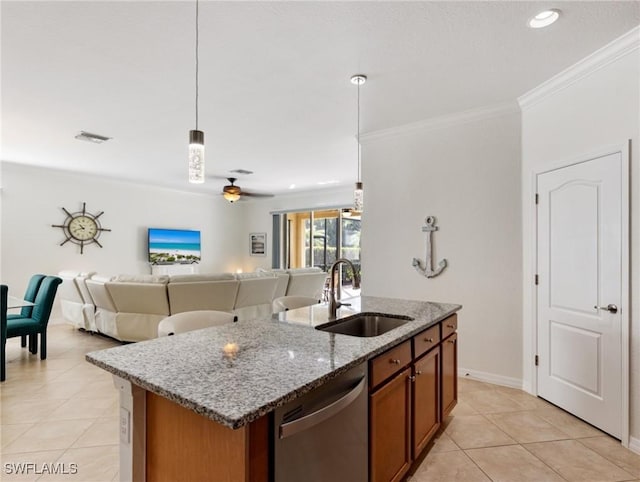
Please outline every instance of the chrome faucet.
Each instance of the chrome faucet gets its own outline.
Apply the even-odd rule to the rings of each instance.
[[[335,289],[335,277],[339,264],[347,264],[351,267],[353,275],[353,287],[357,290],[360,286],[360,278],[354,266],[350,260],[344,258],[340,258],[333,263],[330,269],[330,279],[328,313],[330,320],[334,320],[337,315],[337,309],[343,306],[349,306],[349,304],[336,300]]]

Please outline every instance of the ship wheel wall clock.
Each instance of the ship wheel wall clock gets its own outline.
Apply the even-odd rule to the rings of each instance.
[[[103,248],[98,239],[103,231],[112,231],[101,226],[99,219],[104,213],[92,214],[86,211],[86,203],[82,202],[82,211],[72,213],[63,207],[62,210],[67,216],[61,225],[52,224],[52,227],[61,228],[66,238],[59,246],[62,246],[69,242],[71,242],[80,246],[80,254],[83,254],[84,247],[89,244],[94,243]]]

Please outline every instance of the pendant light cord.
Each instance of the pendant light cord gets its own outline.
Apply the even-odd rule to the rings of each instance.
[[[361,162],[360,157],[360,103],[360,86],[362,82],[358,81],[357,88],[357,144],[358,156],[357,175],[357,179],[360,183],[360,166]]]
[[[199,76],[199,2],[200,1],[196,0],[196,31],[195,54],[196,59],[195,66],[196,75],[195,84],[195,129],[198,130],[198,108],[199,86],[198,78]]]

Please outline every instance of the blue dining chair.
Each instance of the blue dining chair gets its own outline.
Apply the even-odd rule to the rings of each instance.
[[[29,335],[29,349],[34,355],[37,351],[37,335],[40,334],[40,359],[45,360],[47,353],[46,349],[47,341],[47,327],[57,289],[62,282],[61,278],[53,276],[46,276],[42,281],[37,293],[32,311],[31,316],[27,317],[13,318],[7,321],[7,338]],[[5,338],[3,345],[7,342]]]
[[[1,341],[0,350],[0,382],[4,381],[6,377],[6,371],[5,367],[6,357],[6,349],[5,349],[7,334],[7,309],[8,287],[5,285],[0,285],[0,343]]]
[[[34,302],[39,288],[42,281],[46,276],[42,274],[36,274],[31,277],[24,295],[23,300],[30,302]],[[22,308],[20,313],[12,314],[7,314],[7,320],[30,317],[32,313],[32,306],[26,306]],[[27,339],[26,335],[21,336],[21,346],[26,348]]]

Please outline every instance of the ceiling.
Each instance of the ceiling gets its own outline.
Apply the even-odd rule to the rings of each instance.
[[[361,132],[372,132],[450,113],[511,101],[640,23],[640,2],[513,1],[473,2],[220,2],[200,0],[200,129],[205,132],[207,175],[227,177],[231,169],[244,168],[256,173],[237,182],[245,189],[277,193],[318,188],[352,183],[356,177],[356,87],[348,81],[353,74],[365,73],[370,79],[361,89]],[[195,191],[219,192],[225,181],[215,178],[200,186],[187,184],[187,132],[195,127],[195,2],[1,1],[2,160],[96,174]],[[529,18],[548,6],[562,9],[561,19],[548,29],[532,30],[525,25]],[[73,139],[81,129],[114,138],[99,145]]]

